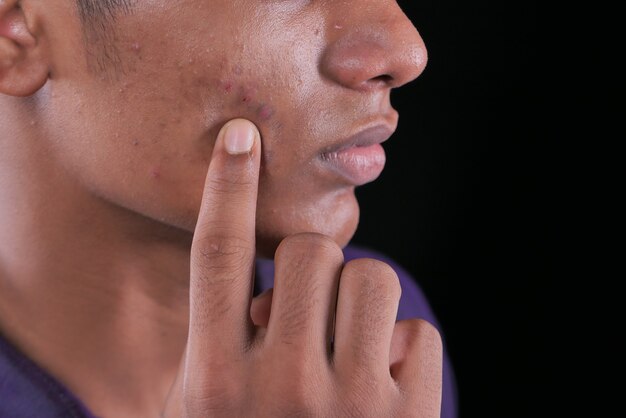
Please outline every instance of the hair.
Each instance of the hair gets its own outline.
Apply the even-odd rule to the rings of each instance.
[[[79,13],[83,24],[98,21],[106,23],[114,20],[119,12],[126,13],[130,12],[133,0],[77,0]]]
[[[114,24],[120,14],[125,15],[130,14],[136,0],[76,0],[77,9],[83,28],[83,34],[87,56],[87,63],[90,69],[99,74],[107,74],[114,77],[124,70],[119,54],[116,42],[115,28]]]

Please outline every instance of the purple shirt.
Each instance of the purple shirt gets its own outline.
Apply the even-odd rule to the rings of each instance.
[[[0,418],[96,418],[76,397],[53,377],[19,351],[0,335]],[[398,320],[413,318],[423,318],[439,328],[438,323],[422,291],[408,273],[390,259],[372,251],[349,246],[344,251],[346,261],[357,258],[375,258],[386,262],[393,267],[399,277],[402,289],[402,293],[397,316]],[[442,413],[440,418],[457,418],[457,403],[455,382],[448,355],[444,353]],[[255,287],[255,295],[273,286],[274,267],[272,260],[262,260],[257,263],[257,275]]]

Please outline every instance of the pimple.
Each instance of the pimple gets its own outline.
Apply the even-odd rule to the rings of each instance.
[[[131,50],[135,53],[139,53],[141,50],[141,44],[138,42],[133,42],[131,45]]]
[[[160,168],[156,167],[150,170],[150,177],[155,180],[158,180],[161,176]]]
[[[261,104],[257,110],[258,117],[262,120],[266,120],[270,119],[274,112],[272,108],[268,105],[264,104]]]
[[[232,82],[228,81],[223,84],[223,88],[226,93],[230,93],[232,90],[233,86]]]
[[[256,91],[252,88],[243,88],[241,91],[241,102],[246,103],[251,103],[254,99]]]

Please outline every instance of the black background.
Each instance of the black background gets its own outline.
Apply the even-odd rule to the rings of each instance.
[[[539,127],[539,92],[536,73],[541,70],[536,52],[536,11],[534,2],[418,0],[399,2],[420,32],[429,50],[429,66],[418,80],[392,94],[392,102],[401,115],[398,132],[385,145],[389,161],[381,179],[356,191],[361,204],[361,223],[354,241],[389,254],[418,278],[442,325],[458,379],[461,417],[538,417],[550,374],[545,367],[548,350],[546,307],[553,287],[554,241],[558,233],[553,217],[555,196],[548,164],[551,153]]]

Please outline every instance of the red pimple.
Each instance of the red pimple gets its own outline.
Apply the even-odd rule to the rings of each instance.
[[[160,170],[157,168],[153,168],[150,173],[151,178],[155,179],[159,179],[161,175]]]
[[[233,86],[231,82],[226,82],[223,87],[225,91],[225,92],[229,93],[233,90],[232,89]]]
[[[256,91],[256,89],[250,87],[246,87],[241,89],[241,101],[244,103],[251,103],[254,99]]]

